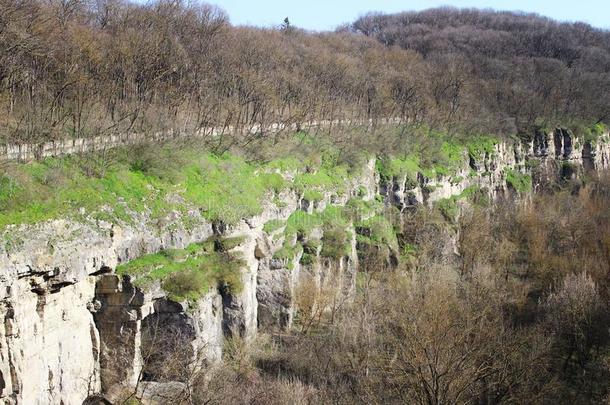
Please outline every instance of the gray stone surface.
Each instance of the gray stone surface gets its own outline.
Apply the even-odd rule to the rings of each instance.
[[[182,248],[193,242],[206,240],[214,234],[215,227],[198,216],[192,229],[151,227],[144,215],[135,225],[119,226],[90,220],[82,222],[60,219],[34,225],[11,226],[2,231],[4,243],[0,248],[0,402],[31,404],[80,404],[87,398],[99,393],[114,397],[121,389],[133,387],[141,366],[140,339],[143,319],[161,311],[164,293],[157,287],[143,293],[112,273],[118,264],[166,248]],[[296,307],[295,292],[304,277],[313,277],[318,289],[333,284],[343,299],[348,299],[354,287],[357,260],[355,239],[351,241],[350,253],[336,262],[317,260],[312,264],[301,266],[298,255],[290,266],[284,261],[273,259],[273,254],[282,246],[283,238],[273,238],[263,232],[263,224],[272,219],[285,219],[301,206],[300,197],[293,192],[285,192],[279,197],[284,203],[281,208],[268,201],[261,214],[222,230],[224,237],[243,236],[243,243],[233,248],[233,253],[240,254],[246,263],[242,272],[243,290],[237,294],[222,294],[215,289],[198,301],[193,308],[172,307],[176,316],[192,327],[193,352],[202,347],[210,363],[221,359],[224,334],[239,334],[250,340],[260,328],[290,328]],[[487,187],[493,199],[509,192],[503,174],[508,166],[529,174],[525,159],[536,158],[551,176],[563,161],[574,163],[578,170],[610,168],[610,137],[606,134],[603,142],[587,146],[560,133],[557,137],[537,135],[530,145],[516,146],[509,143],[499,143],[494,154],[476,162],[477,176],[468,176],[473,168],[466,161],[459,174],[465,181],[453,185],[449,178],[422,179],[410,190],[405,179],[394,179],[388,184],[381,184],[375,172],[375,161],[368,162],[359,178],[348,181],[346,195],[334,197],[326,194],[320,203],[308,206],[307,210],[322,210],[327,204],[343,204],[362,188],[369,200],[380,194],[403,210],[415,204],[427,204],[458,194],[471,185]],[[339,278],[329,277],[331,271],[338,271]]]

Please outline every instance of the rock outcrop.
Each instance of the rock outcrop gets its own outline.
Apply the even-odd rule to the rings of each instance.
[[[567,131],[559,129],[549,135],[537,133],[529,144],[501,143],[475,161],[465,160],[457,173],[430,179],[420,175],[414,184],[406,178],[379,179],[374,160],[367,163],[359,176],[346,180],[345,192],[340,195],[325,192],[319,201],[308,201],[293,191],[284,191],[278,198],[283,204],[267,202],[261,214],[230,226],[209,223],[197,212],[188,213],[194,218],[189,228],[173,226],[160,229],[151,226],[144,216],[130,225],[115,225],[91,219],[80,221],[61,219],[35,225],[12,226],[4,230],[4,243],[0,251],[0,402],[30,404],[80,404],[88,398],[100,396],[112,401],[128,391],[157,384],[159,369],[153,366],[164,363],[164,355],[147,356],[154,344],[153,336],[157,330],[170,330],[185,349],[184,356],[203,356],[208,364],[220,360],[225,337],[238,335],[250,340],[260,330],[279,330],[291,327],[299,304],[298,291],[306,287],[315,295],[325,291],[347,301],[354,290],[359,257],[354,224],[348,223],[349,238],[339,254],[323,254],[318,242],[323,236],[323,229],[315,228],[309,235],[297,235],[294,243],[301,246],[292,257],[275,257],[286,241],[283,228],[265,232],[264,225],[271,220],[286,221],[295,211],[320,212],[330,205],[345,205],[351,197],[358,196],[367,202],[383,196],[385,203],[403,210],[459,195],[473,185],[486,190],[491,198],[518,193],[507,181],[507,169],[534,177],[535,186],[554,176],[571,176],[582,171],[610,168],[610,136],[606,133],[595,144],[572,138]],[[237,293],[215,286],[193,303],[172,302],[157,284],[146,290],[137,287],[129,277],[115,274],[116,265],[162,249],[181,248],[216,236],[240,238],[240,242],[229,249],[243,258],[244,264],[240,275],[243,288]],[[315,301],[306,310],[315,310]],[[178,378],[172,389],[180,386]]]

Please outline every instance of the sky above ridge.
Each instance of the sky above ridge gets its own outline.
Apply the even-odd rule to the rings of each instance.
[[[266,0],[207,0],[207,2],[217,5],[226,11],[234,25],[274,26],[279,24],[288,16],[293,25],[310,30],[331,30],[343,23],[352,22],[360,16],[371,11],[380,11],[388,13],[424,9],[448,5],[458,7],[490,8],[496,10],[503,10],[533,12],[561,21],[582,21],[599,28],[610,29],[610,0],[582,0],[578,1],[554,0],[456,0],[452,1],[420,0],[307,0],[298,1]]]

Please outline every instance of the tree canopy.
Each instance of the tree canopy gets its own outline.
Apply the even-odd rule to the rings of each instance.
[[[224,11],[208,4],[163,0],[140,5],[123,0],[0,0],[0,141],[33,142],[57,138],[165,130],[193,131],[209,126],[247,128],[255,124],[281,122],[289,124],[312,120],[356,118],[361,119],[400,117],[406,122],[470,133],[525,134],[535,126],[585,124],[608,120],[610,111],[610,33],[580,23],[564,24],[534,15],[446,8],[392,15],[371,14],[334,32],[312,33],[294,27],[269,29],[231,26]]]

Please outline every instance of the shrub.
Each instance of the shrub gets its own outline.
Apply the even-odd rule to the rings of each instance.
[[[313,255],[308,253],[304,253],[301,258],[300,260],[300,264],[305,265],[311,265],[313,262],[314,264],[315,258],[316,256]]]
[[[396,252],[398,249],[398,243],[395,230],[389,221],[385,217],[378,215],[357,224],[357,229],[360,229],[360,233],[358,236],[358,241],[365,242],[377,246],[387,246]]]
[[[350,254],[348,235],[347,231],[343,228],[337,227],[332,227],[324,230],[322,241],[322,248],[320,254],[323,257],[338,259]]]
[[[212,238],[204,242],[192,244],[184,249],[169,249],[152,254],[148,254],[117,267],[116,272],[120,275],[131,275],[134,279],[134,284],[145,289],[156,281],[160,282],[163,289],[169,294],[171,299],[188,300],[196,300],[212,286],[224,284],[232,291],[240,291],[242,287],[241,278],[241,269],[244,263],[241,259],[232,254],[224,252],[227,248],[219,245],[218,241]],[[223,240],[228,243],[235,243],[243,241],[242,237],[237,237]]]
[[[173,300],[179,302],[187,300],[196,300],[207,292],[209,288],[209,280],[203,272],[197,269],[192,270],[177,272],[169,275],[162,283],[162,288],[168,293],[168,297]]]
[[[470,158],[476,161],[480,161],[486,155],[493,155],[495,152],[495,147],[499,140],[486,136],[480,136],[468,142],[467,147]]]
[[[306,190],[303,195],[303,198],[308,201],[313,202],[318,202],[322,200],[324,196],[322,192],[315,190]]]
[[[507,185],[516,191],[522,194],[526,193],[531,191],[532,187],[532,179],[530,175],[521,173],[513,169],[507,169],[504,173]]]
[[[308,239],[303,245],[304,251],[307,253],[316,255],[317,251],[322,244],[321,240],[317,239]]]

